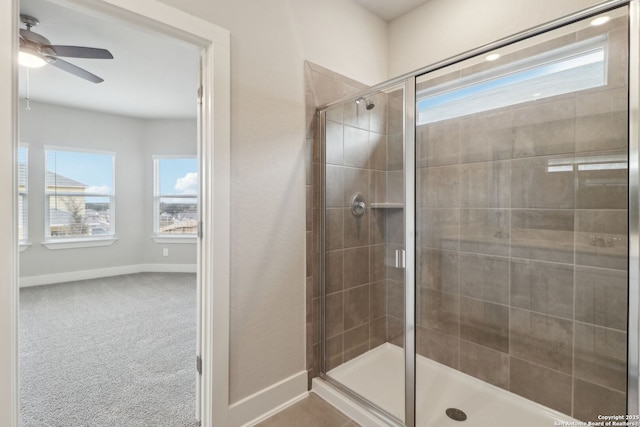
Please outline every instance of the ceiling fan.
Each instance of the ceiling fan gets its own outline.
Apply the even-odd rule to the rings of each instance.
[[[38,25],[39,21],[34,17],[27,15],[20,15],[21,22],[26,25],[26,29],[20,29],[20,56],[19,60],[20,64],[30,67],[40,67],[48,64],[79,77],[95,83],[101,83],[103,79],[77,66],[63,60],[59,57],[87,58],[88,59],[113,59],[113,55],[108,50],[104,49],[87,47],[52,45],[48,39],[32,31],[31,28]]]

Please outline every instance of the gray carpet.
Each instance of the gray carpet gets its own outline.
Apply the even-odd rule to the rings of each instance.
[[[195,426],[196,274],[170,273],[142,273],[136,274],[20,289],[20,348],[21,426],[30,427],[107,426],[111,427],[138,426]]]

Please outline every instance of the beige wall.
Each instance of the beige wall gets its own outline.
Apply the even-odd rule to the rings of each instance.
[[[231,239],[230,401],[235,402],[305,369],[305,139],[304,59],[311,58],[327,63],[341,72],[361,81],[376,82],[386,79],[385,50],[378,47],[386,39],[386,24],[362,9],[343,1],[221,1],[186,1],[165,0],[165,2],[228,29],[231,33],[232,70],[231,213],[232,220]],[[328,31],[333,41],[326,43]]]
[[[389,63],[388,72],[390,77],[404,74],[536,26],[602,2],[598,0],[549,0],[527,1],[499,0],[431,0],[423,6],[389,23]]]

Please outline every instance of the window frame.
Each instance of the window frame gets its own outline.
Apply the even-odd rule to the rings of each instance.
[[[30,246],[29,239],[28,198],[29,192],[29,151],[30,147],[28,143],[19,143],[17,155],[18,171],[18,188],[17,192],[18,198],[18,214],[19,246],[21,252],[25,250]],[[23,160],[24,165],[24,169],[22,172],[20,165]],[[24,189],[20,188],[22,187],[22,179],[24,179]],[[21,151],[24,150],[24,159],[22,158]]]
[[[44,153],[44,227],[44,240],[41,244],[50,249],[63,249],[102,246],[107,246],[117,242],[116,231],[116,161],[117,157],[116,152],[78,147],[44,145],[43,149]],[[48,189],[49,183],[47,182],[48,160],[50,152],[63,152],[111,156],[111,193],[98,193],[56,192],[54,196]],[[101,197],[109,199],[110,227],[110,233],[103,235],[79,235],[67,236],[51,235],[50,222],[50,205],[51,197],[76,196],[81,193],[83,197]]]
[[[430,87],[417,90],[416,125],[421,126],[474,114],[479,114],[498,109],[566,94],[579,90],[586,90],[606,86],[608,82],[609,36],[600,34],[580,41],[575,41],[563,46],[541,53],[500,65]],[[503,94],[508,79],[546,68],[552,68],[552,73],[554,67],[563,66],[577,59],[596,53],[602,55],[602,59],[593,63],[601,63],[602,71],[602,81],[597,84],[589,83],[579,87],[565,88],[560,85],[556,85],[553,90],[542,93],[532,93],[528,98],[519,93],[516,97],[507,96]],[[485,92],[482,104],[470,107],[467,105],[463,108],[451,107],[452,102],[448,100],[439,102],[434,100],[449,95],[457,94],[456,101],[464,100],[466,105],[480,92],[479,87],[500,82],[496,87],[482,90]],[[487,103],[487,91],[494,91],[498,93],[492,99],[498,97],[509,102],[498,105]],[[435,112],[442,109],[443,104],[450,111],[445,114],[430,116]],[[581,63],[575,67],[568,68],[563,71],[586,65]],[[416,81],[418,85],[425,84],[421,81]],[[432,104],[426,105],[430,99]],[[488,61],[486,56],[483,61]],[[540,74],[546,76],[552,74]]]
[[[198,175],[198,185],[199,183],[199,173],[198,156],[195,154],[158,154],[152,156],[153,182],[153,192],[152,196],[153,210],[153,227],[151,239],[158,243],[174,243],[195,244],[198,236],[198,232],[190,233],[165,233],[161,232],[159,227],[160,221],[160,201],[166,197],[175,198],[196,199],[197,224],[200,224],[199,214],[200,196],[198,189],[195,194],[164,194],[160,193],[160,169],[159,165],[161,160],[178,160],[183,159],[194,160],[196,163],[196,172]]]

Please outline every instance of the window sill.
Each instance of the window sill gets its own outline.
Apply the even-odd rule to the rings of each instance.
[[[81,248],[94,247],[109,246],[113,244],[117,241],[117,238],[113,237],[106,238],[64,239],[46,240],[41,244],[51,250]]]
[[[30,247],[31,247],[31,243],[23,242],[22,241],[19,245],[19,250],[20,252],[24,252],[26,250]]]
[[[197,241],[197,237],[194,235],[175,236],[165,235],[154,235],[150,237],[155,243],[164,244],[195,244]]]

